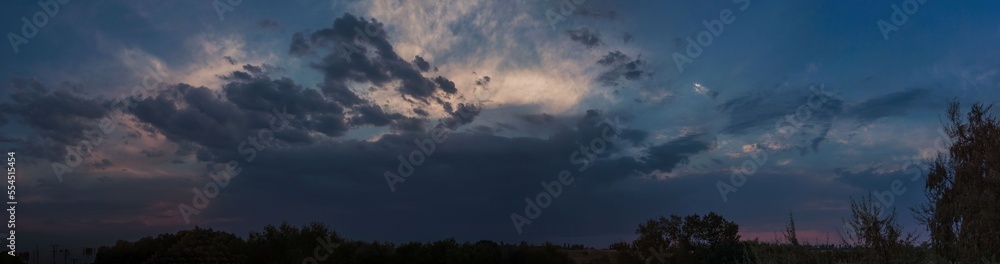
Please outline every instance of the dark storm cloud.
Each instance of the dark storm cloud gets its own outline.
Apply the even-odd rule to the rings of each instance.
[[[352,93],[345,96],[337,97],[326,96],[311,89],[304,89],[293,81],[287,78],[275,79],[263,76],[230,82],[223,86],[228,101],[243,109],[261,112],[265,112],[275,108],[281,108],[297,118],[303,118],[315,113],[325,116],[335,116],[342,117],[345,111],[340,102],[361,102]]]
[[[402,83],[398,90],[403,96],[411,96],[422,101],[440,103],[451,116],[440,121],[447,127],[453,129],[472,122],[482,109],[476,105],[459,104],[453,110],[451,104],[433,96],[438,89],[445,93],[457,93],[457,88],[453,82],[442,76],[431,79],[422,76],[416,67],[427,69],[426,61],[419,57],[414,65],[401,59],[393,50],[382,30],[382,24],[374,19],[369,20],[347,14],[335,20],[332,27],[310,33],[296,33],[292,38],[290,54],[294,56],[307,56],[314,53],[312,48],[333,46],[335,50],[310,66],[324,75],[324,81],[318,85],[319,91],[305,88],[288,78],[272,78],[268,75],[277,68],[266,66],[245,65],[242,70],[220,77],[226,82],[218,93],[205,88],[179,84],[155,96],[141,100],[132,111],[147,130],[159,132],[197,154],[198,159],[219,161],[236,158],[235,146],[259,129],[268,128],[276,111],[289,117],[290,128],[274,134],[276,144],[291,145],[308,145],[315,141],[310,132],[318,132],[330,137],[340,137],[353,127],[372,126],[378,127],[387,126],[393,131],[405,134],[422,133],[425,129],[427,111],[418,106],[412,109],[419,117],[412,117],[386,111],[381,106],[361,97],[348,87],[348,82],[369,82],[377,86],[390,83]],[[344,47],[339,45],[353,45],[363,52],[348,54],[350,61],[335,49]],[[373,57],[363,56],[371,47],[379,55]]]
[[[610,52],[596,62],[596,64],[610,68],[605,72],[598,76],[596,80],[606,86],[618,86],[622,80],[634,81],[641,79],[643,75],[648,75],[652,74],[645,69],[646,62],[640,59],[631,60],[631,57],[619,51]]]
[[[66,153],[65,146],[76,145],[81,141],[87,139],[84,132],[90,131],[96,134],[99,129],[100,120],[108,115],[110,111],[106,101],[98,99],[89,99],[62,89],[51,90],[47,88],[37,79],[27,79],[15,78],[10,85],[9,101],[0,103],[1,125],[5,125],[8,121],[7,116],[16,116],[19,121],[28,127],[34,129],[35,134],[22,143],[29,145],[20,153],[59,161]],[[14,140],[5,136],[5,141]]]
[[[457,89],[454,83],[454,82],[451,81],[443,77],[439,76],[434,79],[434,81],[441,89],[447,93],[456,93]]]
[[[418,68],[421,72],[427,72],[430,68],[430,64],[420,56],[418,54],[413,61],[413,62]]]
[[[97,120],[107,115],[109,111],[101,104],[105,103],[101,100],[84,98],[61,89],[52,91],[46,88],[37,80],[15,79],[11,85],[12,89],[9,102],[0,103],[0,108],[5,114],[21,116],[25,124],[39,130],[45,136],[63,143],[81,139],[80,134],[85,129],[93,128]]]
[[[349,129],[348,125],[353,126],[371,125],[376,126],[386,126],[395,121],[405,119],[403,115],[396,113],[388,113],[378,106],[363,99],[346,87],[332,88],[327,86],[320,88],[325,92],[321,94],[311,89],[304,89],[289,78],[272,79],[256,67],[248,65],[244,67],[250,72],[258,72],[253,75],[237,71],[225,79],[232,81],[224,86],[228,100],[244,109],[265,112],[275,108],[287,108],[288,113],[299,119],[305,120],[307,116],[318,117],[320,121],[315,123],[303,122],[308,127],[316,128],[330,136],[337,136],[342,135]],[[350,121],[344,121],[348,109],[352,111]]]
[[[597,61],[598,64],[604,66],[611,66],[616,64],[623,63],[629,59],[629,57],[623,53],[619,51],[613,51],[615,52],[610,52],[601,59]]]
[[[610,156],[624,148],[637,145],[615,141],[607,142],[603,152],[595,154],[593,159],[583,161],[588,154],[570,155],[580,151],[581,146],[601,137],[611,128],[599,122],[605,116],[588,116],[580,120],[578,128],[560,130],[545,139],[526,137],[501,137],[493,135],[490,128],[474,127],[472,132],[452,132],[444,142],[434,145],[432,152],[425,157],[406,180],[395,185],[396,192],[390,196],[384,172],[396,173],[399,163],[397,156],[405,158],[432,137],[427,133],[386,135],[376,141],[345,140],[292,148],[285,148],[262,154],[260,161],[247,165],[246,183],[253,189],[293,191],[309,197],[306,202],[319,202],[330,199],[351,199],[358,202],[335,205],[347,211],[369,214],[373,217],[387,217],[397,214],[390,208],[409,208],[423,212],[467,218],[473,215],[509,215],[510,202],[523,200],[517,196],[527,192],[537,191],[539,178],[556,175],[560,170],[572,170],[582,177],[598,179],[578,185],[606,185],[635,175],[634,171],[670,171],[691,155],[707,148],[711,145],[697,136],[686,137],[650,148],[647,158],[640,160],[629,158],[610,159]],[[272,178],[279,172],[295,178],[286,179],[290,184],[276,184]],[[451,197],[464,197],[469,201],[457,201]],[[449,208],[461,208],[462,213],[454,212]],[[472,215],[464,210],[482,211]],[[395,206],[372,206],[388,203]],[[586,163],[589,168],[577,170]]]
[[[221,100],[220,95],[205,87],[194,87],[184,84],[180,84],[157,96],[144,99],[138,102],[132,112],[140,121],[150,124],[170,139],[175,141],[180,140],[188,140],[203,146],[214,148],[230,148],[240,142],[239,135],[244,135],[247,127],[248,117],[234,104]],[[179,103],[187,104],[179,107]]]
[[[358,115],[350,118],[350,124],[353,126],[371,125],[378,126],[385,126],[391,124],[393,121],[405,118],[402,114],[385,112],[379,105],[368,104],[366,105],[361,105],[354,108],[354,112]]]
[[[157,132],[166,136],[168,140],[181,144],[193,144],[189,148],[197,151],[197,158],[202,161],[226,161],[237,157],[236,148],[250,133],[251,129],[258,129],[267,127],[266,117],[270,110],[259,111],[241,108],[236,104],[222,99],[222,95],[203,87],[194,87],[184,84],[170,88],[175,93],[164,93],[138,102],[131,112],[138,120],[151,126]],[[273,136],[279,140],[292,141],[297,138],[280,133]]]
[[[299,203],[315,202],[298,196],[319,197],[310,181],[353,183],[355,187],[330,195],[369,198],[356,204],[332,206],[349,209],[352,216],[392,217],[391,213],[376,210],[375,214],[366,213],[364,208],[380,208],[388,203],[399,202],[386,194],[388,188],[381,173],[397,168],[397,156],[413,151],[415,141],[429,138],[429,127],[435,125],[455,131],[473,122],[483,111],[480,105],[447,102],[448,95],[458,93],[459,88],[447,76],[425,77],[420,73],[430,69],[430,64],[420,57],[412,63],[400,58],[389,43],[379,22],[347,15],[335,20],[332,27],[314,32],[295,33],[291,38],[289,56],[299,57],[324,77],[312,90],[286,77],[271,77],[279,69],[265,65],[246,65],[240,70],[221,76],[222,87],[197,87],[182,83],[167,85],[144,98],[128,98],[135,102],[124,114],[132,116],[136,127],[129,127],[122,145],[148,137],[164,138],[178,148],[175,152],[156,147],[139,150],[140,157],[163,160],[163,166],[190,167],[222,162],[248,160],[247,154],[239,150],[242,142],[264,139],[259,133],[270,127],[276,114],[287,118],[287,127],[274,133],[266,148],[254,152],[254,163],[245,163],[240,188],[257,188],[255,184],[270,181],[271,188]],[[14,92],[10,103],[3,103],[0,118],[14,122],[22,121],[35,130],[54,133],[50,137],[23,143],[20,147],[52,151],[44,156],[52,160],[61,159],[64,146],[80,138],[79,131],[99,124],[96,120],[109,115],[108,102],[88,99],[63,91],[51,92],[36,83],[21,82],[18,87],[26,92]],[[550,141],[527,138],[514,140],[479,133],[453,132],[453,146],[440,145],[439,152],[420,169],[455,181],[442,181],[432,178],[425,183],[413,183],[411,190],[428,189],[426,183],[445,183],[442,187],[453,190],[453,182],[469,184],[479,180],[477,163],[490,163],[489,168],[498,168],[504,159],[528,162],[545,153],[537,153],[535,143]],[[202,182],[192,183],[190,178],[156,178],[154,184],[165,180],[170,185],[156,184],[156,190],[138,187],[130,177],[137,169],[106,160],[86,162],[87,167],[112,172],[97,174],[81,169],[73,180],[87,180],[106,186],[130,185],[140,198],[132,200],[146,204],[166,204],[172,207],[140,210],[115,205],[114,199],[98,196],[103,202],[87,203],[100,208],[160,218],[181,217],[167,212],[174,211],[178,202],[191,200],[190,188]],[[413,116],[393,112],[350,89],[357,83],[368,83],[382,90],[392,87],[398,95],[415,104],[401,109],[413,109]],[[386,128],[391,132],[372,142],[343,138],[350,130],[365,126]],[[209,220],[239,215],[242,209],[213,202],[211,210],[204,210],[199,216]],[[482,175],[501,182],[503,174],[527,172],[523,177],[551,172],[542,170],[553,166],[543,166],[531,169],[508,168]],[[412,208],[431,210],[429,202],[452,198],[444,194],[426,195],[418,192]],[[434,123],[427,121],[430,107],[444,107],[449,115]],[[479,143],[497,152],[464,164],[462,159],[482,153]],[[496,212],[507,206],[499,199],[490,198],[493,208],[467,207],[475,210]],[[241,192],[227,190],[226,199],[250,199]],[[508,182],[504,185],[526,189],[534,187],[530,182]],[[546,152],[571,150],[564,141]],[[345,54],[344,45],[356,48],[361,52]],[[222,57],[230,64],[239,64],[233,57]],[[59,211],[60,205],[42,204],[48,208]],[[517,141],[516,149],[508,149],[510,141]],[[514,195],[495,190],[490,195]],[[567,162],[553,158],[542,163]],[[374,136],[363,130],[360,137]],[[120,226],[141,226],[140,222]],[[185,159],[191,156],[197,160],[193,163]],[[283,166],[273,161],[289,161]],[[440,209],[439,214],[455,214]],[[54,186],[51,182],[41,182],[45,186]]]
[[[660,145],[654,146],[647,150],[649,156],[641,160],[643,164],[639,166],[638,171],[645,173],[650,173],[654,171],[671,172],[674,167],[679,164],[685,164],[690,156],[713,148],[714,140],[709,138],[705,135],[690,135],[673,140]]]
[[[927,89],[914,88],[875,97],[864,101],[846,110],[845,115],[856,118],[862,125],[870,123],[885,117],[902,116],[912,110],[922,100],[928,99],[929,93]]]
[[[618,136],[618,137],[631,143],[634,145],[639,145],[643,141],[649,136],[649,132],[640,130],[623,130]]]
[[[304,36],[302,32],[297,32],[293,35],[289,49],[289,54],[298,57],[303,57],[309,54],[310,50],[310,47]]]
[[[237,145],[253,132],[273,126],[276,114],[287,116],[293,126],[276,133],[274,137],[279,142],[290,144],[306,144],[313,141],[308,134],[312,131],[320,132],[332,137],[343,135],[348,129],[345,119],[345,109],[340,104],[311,89],[305,89],[288,78],[272,79],[266,75],[264,67],[245,65],[243,70],[221,77],[227,82],[218,93],[207,88],[180,84],[169,88],[152,97],[139,101],[131,111],[138,119],[179,144],[191,143],[195,144],[184,149],[198,150],[198,156],[203,159],[213,159],[234,158]],[[361,112],[356,117],[365,120],[378,118],[370,115],[384,114],[377,112]]]
[[[561,170],[571,171],[577,182],[563,190],[565,197],[545,213],[545,218],[532,226],[534,234],[546,234],[549,228],[563,229],[564,222],[598,203],[600,208],[616,208],[611,203],[581,198],[596,195],[603,197],[617,196],[602,191],[612,184],[636,179],[636,171],[670,171],[688,156],[711,145],[694,136],[675,140],[650,149],[648,158],[638,161],[630,157],[611,158],[612,154],[635,145],[615,140],[606,143],[601,152],[580,153],[581,149],[610,129],[603,121],[612,118],[590,110],[571,128],[567,127],[544,138],[524,137],[499,137],[482,131],[452,132],[442,143],[432,145],[432,152],[426,156],[405,180],[394,185],[396,192],[390,192],[385,172],[398,172],[401,159],[406,159],[421,148],[428,149],[427,141],[432,137],[426,133],[386,135],[375,141],[345,140],[292,148],[282,148],[263,154],[258,162],[247,164],[241,178],[241,187],[254,192],[233,192],[226,199],[261,201],[257,206],[268,206],[272,203],[295,203],[297,208],[327,208],[310,214],[279,205],[269,216],[328,217],[352,215],[338,222],[340,226],[357,227],[359,233],[396,234],[413,232],[413,228],[439,228],[456,223],[475,223],[468,227],[482,233],[464,234],[460,239],[475,239],[479,236],[505,237],[505,230],[515,233],[507,215],[524,208],[523,199],[542,190],[538,182],[554,180]],[[388,224],[375,231],[370,219],[407,219],[406,225]],[[245,210],[218,210],[211,217],[249,217]],[[706,182],[684,183],[680,190],[693,190],[700,186],[712,186]],[[280,221],[280,217],[266,217],[263,221]],[[356,201],[351,203],[328,203],[341,200]],[[634,219],[629,218],[628,226],[632,227]]]
[[[394,132],[403,133],[420,133],[425,131],[425,125],[428,121],[424,118],[408,117],[401,118],[403,119],[396,120],[392,123],[390,127]]]
[[[566,30],[566,33],[570,38],[572,40],[580,43],[589,48],[593,48],[599,46],[601,43],[601,39],[600,35],[596,32],[592,32],[589,28],[581,28],[577,29]]]
[[[458,91],[452,86],[441,86],[421,74],[420,65],[415,65],[403,59],[396,53],[383,29],[383,24],[374,19],[359,18],[346,12],[342,17],[335,19],[332,27],[319,30],[310,34],[309,38],[310,44],[305,43],[305,36],[295,35],[289,50],[292,55],[300,56],[317,47],[328,47],[332,52],[318,62],[312,63],[311,67],[321,72],[325,77],[322,87],[330,92],[340,92],[347,82],[369,82],[376,86],[384,86],[393,81],[400,81],[401,85],[396,89],[404,95],[410,96],[424,102],[435,97],[435,93],[438,89],[449,94]],[[368,56],[368,52],[373,52],[378,56]]]
[[[319,91],[305,88],[288,78],[272,78],[268,75],[276,68],[268,66],[245,65],[242,70],[220,77],[226,82],[218,93],[207,88],[179,84],[138,102],[131,112],[150,129],[163,134],[178,144],[194,143],[186,149],[197,150],[198,159],[217,161],[237,158],[236,146],[257,131],[272,126],[275,112],[287,117],[290,127],[274,133],[275,145],[308,145],[316,140],[310,133],[318,132],[330,137],[344,136],[350,129],[365,126],[383,127],[388,126],[392,131],[405,134],[424,132],[427,112],[419,107],[413,108],[418,117],[409,117],[400,113],[389,112],[381,106],[359,96],[342,82],[336,82],[328,78],[319,87]],[[471,123],[482,110],[478,105],[459,104],[453,109],[451,103],[436,98],[451,116],[441,120],[450,130]],[[438,81],[446,92],[455,92],[454,83],[443,77],[437,77]]]
[[[451,129],[455,129],[459,126],[467,124],[472,122],[481,112],[483,110],[481,106],[470,104],[465,104],[459,103],[454,111],[447,109],[451,117],[443,120],[443,122],[447,127]]]

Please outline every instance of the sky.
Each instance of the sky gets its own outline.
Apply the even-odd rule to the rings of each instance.
[[[948,102],[992,104],[1000,100],[998,1],[775,1],[741,0],[679,1],[518,0],[360,1],[50,1],[9,3],[0,13],[9,46],[0,49],[0,149],[16,152],[17,244],[95,246],[198,227],[210,227],[243,236],[268,224],[324,222],[347,238],[396,242],[437,240],[576,243],[597,247],[634,239],[637,225],[658,216],[718,213],[740,225],[742,239],[774,240],[793,213],[801,240],[836,243],[851,200],[872,192],[886,208],[895,208],[905,229],[923,233],[908,209],[922,202],[924,165],[948,140],[939,132]]]

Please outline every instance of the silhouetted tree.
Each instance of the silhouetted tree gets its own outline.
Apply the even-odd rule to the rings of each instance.
[[[851,217],[844,220],[846,230],[841,235],[843,243],[853,248],[866,263],[897,263],[901,257],[900,253],[904,247],[914,243],[915,237],[911,234],[903,234],[902,227],[897,221],[897,214],[894,207],[887,210],[879,203],[875,203],[872,198],[870,192],[867,196],[863,196],[858,200],[851,198]]]
[[[156,237],[145,237],[135,242],[120,240],[112,247],[100,247],[93,263],[244,263],[248,260],[244,254],[244,241],[238,237],[229,233],[196,227],[195,229],[180,231],[176,234],[162,234]]]
[[[696,214],[683,217],[672,215],[668,218],[663,216],[656,220],[650,220],[640,226],[635,232],[640,236],[634,243],[636,249],[645,256],[650,256],[658,261],[662,260],[667,263],[732,263],[741,259],[741,254],[738,231],[738,225],[713,212],[703,217]]]
[[[250,259],[264,263],[301,263],[306,257],[312,257],[317,246],[322,246],[320,240],[329,241],[336,244],[343,240],[338,234],[319,222],[310,223],[298,228],[285,222],[278,226],[269,225],[265,226],[263,232],[250,232],[246,242]]]
[[[947,111],[948,122],[943,127],[951,142],[947,154],[940,152],[930,166],[925,185],[925,191],[928,201],[915,210],[918,214],[918,220],[926,227],[930,234],[933,248],[937,253],[952,261],[974,262],[987,261],[1000,261],[1000,127],[996,118],[989,113],[992,107],[980,103],[974,104],[969,112],[963,118],[958,100],[951,102]]]
[[[793,246],[796,247],[800,246],[797,236],[796,232],[796,228],[793,215],[790,211],[789,216],[789,223],[790,224],[786,225],[786,230],[784,234],[786,241]]]

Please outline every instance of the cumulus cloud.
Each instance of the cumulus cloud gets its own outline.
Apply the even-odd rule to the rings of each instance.
[[[645,68],[646,61],[637,58],[633,60],[631,57],[619,51],[614,51],[607,54],[597,61],[597,64],[606,68],[604,72],[596,78],[598,82],[606,86],[619,86],[625,81],[635,81],[652,74]]]
[[[602,43],[600,35],[596,32],[591,31],[589,28],[581,28],[577,29],[566,30],[566,34],[570,37],[570,39],[583,45],[588,48],[594,48],[598,46]]]

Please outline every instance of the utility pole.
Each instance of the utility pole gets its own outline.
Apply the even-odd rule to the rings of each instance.
[[[52,244],[52,260],[51,264],[56,264],[56,258],[57,244]]]

